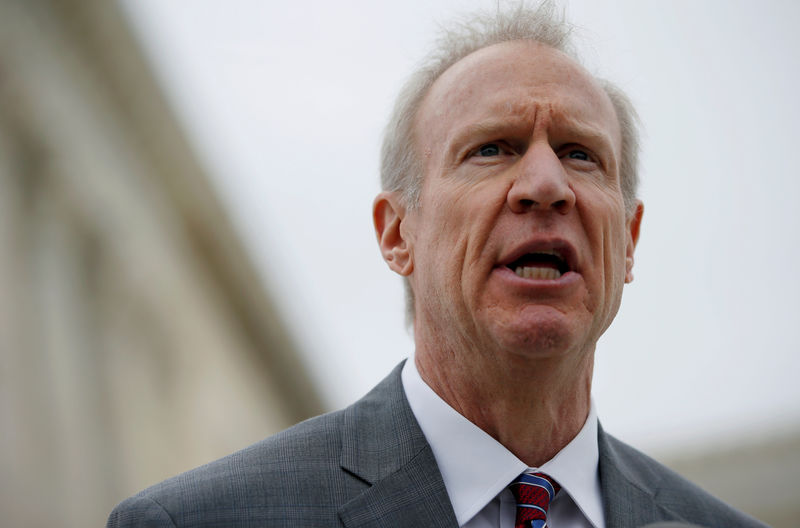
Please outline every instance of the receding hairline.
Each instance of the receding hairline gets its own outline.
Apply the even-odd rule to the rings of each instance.
[[[592,92],[603,101],[608,118],[614,122],[613,130],[606,130],[603,126],[594,124],[587,120],[581,120],[566,112],[567,106],[560,106],[556,111],[559,115],[559,127],[569,128],[580,137],[585,137],[599,143],[613,151],[616,164],[617,178],[621,185],[620,163],[622,156],[623,140],[622,125],[619,114],[612,98],[601,79],[594,75],[573,55],[544,42],[527,38],[521,38],[489,44],[474,50],[451,64],[429,83],[413,110],[411,129],[413,140],[409,146],[411,153],[419,165],[422,180],[425,176],[424,163],[425,153],[419,142],[420,120],[438,86],[452,76],[461,74],[459,68],[478,55],[496,48],[508,48],[522,45],[531,48],[530,53],[537,53],[537,50],[546,50],[567,61],[575,68],[575,75],[581,75],[588,81]],[[510,110],[483,120],[455,129],[445,143],[449,152],[458,137],[484,133],[490,140],[495,131],[508,130],[514,128],[533,127],[527,108],[523,113]],[[527,106],[527,103],[509,100],[498,104],[514,107]],[[585,102],[585,97],[577,97],[578,101]],[[563,81],[553,83],[563,85]],[[465,85],[475,84],[468,81]],[[416,204],[407,204],[413,208]],[[447,94],[439,94],[443,97]]]

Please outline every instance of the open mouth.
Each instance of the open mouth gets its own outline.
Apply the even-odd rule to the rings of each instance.
[[[535,252],[528,253],[508,264],[507,267],[520,277],[529,279],[548,280],[555,280],[559,278],[570,270],[570,266],[560,253],[554,250],[543,250]]]

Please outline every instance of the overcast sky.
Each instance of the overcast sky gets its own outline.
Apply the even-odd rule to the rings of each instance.
[[[565,4],[590,71],[614,80],[632,95],[645,125],[642,166],[645,213],[633,284],[627,286],[618,318],[598,345],[594,394],[604,428],[652,452],[753,439],[800,424],[800,318],[797,306],[800,295],[800,163],[795,156],[800,148],[800,75],[800,4],[788,1],[571,1]],[[280,2],[259,0],[123,0],[164,88],[269,287],[273,290],[331,408],[347,405],[368,390],[413,349],[404,327],[401,283],[380,259],[371,224],[371,201],[378,189],[378,154],[381,131],[400,85],[434,39],[438,22],[475,7],[492,8],[494,1],[441,0]]]

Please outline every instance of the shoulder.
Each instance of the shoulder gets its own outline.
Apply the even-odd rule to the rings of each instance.
[[[419,455],[426,450],[432,461],[432,454],[407,402],[400,377],[402,363],[361,400],[343,410],[310,419],[238,452],[153,486],[119,504],[109,516],[108,527],[159,526],[226,527],[247,526],[296,527],[319,527],[340,526],[339,511],[366,491],[373,484],[394,474],[414,461],[424,460]],[[433,461],[429,469],[414,469],[417,478],[424,477],[439,485],[446,500],[443,484]]]
[[[316,515],[335,519],[335,502],[328,497],[321,497],[313,490],[322,488],[339,490],[343,493],[363,489],[364,483],[340,470],[341,429],[345,411],[339,411],[310,419],[235,453],[157,484],[120,503],[111,514],[107,526],[236,526],[258,520],[271,525],[295,525],[302,520],[293,517],[307,505],[312,505]]]
[[[666,520],[679,520],[706,526],[743,527],[764,528],[766,525],[735,509],[675,472],[636,449],[608,434],[601,433],[600,446],[600,454],[601,482],[606,479],[616,480],[623,479],[626,485],[635,488],[641,496],[651,498],[656,509],[664,514]]]

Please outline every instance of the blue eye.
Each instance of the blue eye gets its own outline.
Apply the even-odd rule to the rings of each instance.
[[[501,154],[501,149],[497,144],[491,143],[492,144],[487,144],[480,147],[477,152],[478,156],[487,157],[497,156]]]
[[[581,150],[571,150],[567,155],[568,158],[573,159],[585,161],[589,161],[589,155],[585,152]]]

